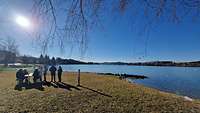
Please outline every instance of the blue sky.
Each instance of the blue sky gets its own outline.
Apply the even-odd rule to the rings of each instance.
[[[148,36],[143,32],[139,32],[142,28],[140,23],[143,23],[144,19],[141,18],[136,24],[131,23],[131,18],[125,14],[123,15],[116,15],[110,17],[108,13],[105,18],[102,19],[103,29],[99,28],[94,28],[88,33],[89,37],[88,47],[84,55],[81,55],[79,50],[80,48],[75,45],[73,46],[66,46],[65,53],[62,53],[59,48],[55,45],[54,47],[49,49],[48,54],[51,56],[57,56],[65,58],[72,58],[87,61],[103,62],[104,61],[122,61],[127,62],[148,61],[161,60],[184,61],[189,61],[200,60],[200,35],[199,22],[186,21],[176,24],[169,22],[160,22],[156,25],[151,28]],[[0,18],[4,20],[9,20],[6,22],[0,23],[1,27],[0,28],[1,29],[0,36],[4,37],[8,36],[13,37],[16,39],[19,46],[19,50],[22,55],[24,54],[29,55],[35,56],[39,56],[41,52],[40,48],[37,44],[33,44],[34,42],[33,38],[30,37],[28,31],[20,27],[14,22],[13,15],[17,13],[30,17],[30,13],[27,9],[30,3],[28,2],[23,3],[12,0],[8,0],[6,7],[0,6],[0,11],[1,15]],[[73,49],[71,52],[71,47]]]

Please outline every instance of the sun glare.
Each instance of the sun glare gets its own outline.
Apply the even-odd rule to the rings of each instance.
[[[27,28],[31,27],[30,26],[30,22],[29,19],[23,16],[17,16],[16,19],[16,23],[22,27]]]

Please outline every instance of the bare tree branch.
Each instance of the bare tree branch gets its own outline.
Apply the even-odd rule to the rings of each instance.
[[[113,0],[112,2],[105,0],[62,0],[58,2],[51,0],[34,0],[34,9],[33,13],[40,23],[40,25],[44,25],[47,30],[41,30],[39,34],[41,41],[43,45],[43,52],[50,46],[48,45],[53,45],[53,41],[57,41],[61,48],[64,48],[66,45],[66,43],[70,43],[79,44],[81,48],[87,48],[88,37],[88,33],[93,26],[102,25],[100,19],[104,14],[106,12],[113,8],[118,3],[119,10],[117,11],[131,13],[134,11],[140,12],[133,17],[135,18],[142,15],[146,17],[144,17],[145,22],[140,23],[146,26],[155,24],[159,21],[168,21],[172,22],[177,23],[185,19],[186,16],[197,15],[193,17],[199,17],[200,1],[198,0],[138,0]],[[138,6],[137,9],[133,6]],[[62,9],[63,13],[60,13]],[[131,19],[134,21],[136,19]],[[46,32],[44,35],[44,31]]]

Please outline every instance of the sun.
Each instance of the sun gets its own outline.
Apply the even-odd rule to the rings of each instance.
[[[22,27],[27,28],[29,28],[31,25],[30,21],[27,17],[19,15],[15,17],[17,18],[15,19],[16,23]]]

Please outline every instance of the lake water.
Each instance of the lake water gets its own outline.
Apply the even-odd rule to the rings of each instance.
[[[109,73],[120,73],[133,74],[144,75],[150,77],[147,79],[136,79],[138,80],[132,79],[127,79],[130,81],[135,83],[142,84],[142,85],[158,89],[163,91],[175,93],[179,95],[182,95],[200,99],[200,68],[198,67],[169,67],[149,66],[136,66],[118,65],[63,65],[63,69],[66,71],[76,71],[79,69],[83,72],[90,72]]]

